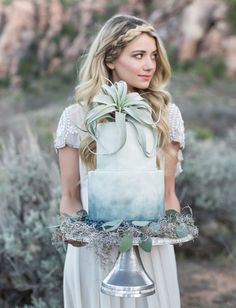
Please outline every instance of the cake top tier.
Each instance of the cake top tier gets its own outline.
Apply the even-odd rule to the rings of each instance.
[[[116,150],[119,145],[119,139],[122,138],[121,134],[115,122],[109,122],[107,123],[102,123],[98,124],[97,133],[98,133],[97,152],[97,170],[128,170],[132,169],[139,170],[156,170],[156,155],[153,155],[150,157],[146,156],[143,151],[137,137],[137,133],[135,128],[130,122],[125,122],[126,135],[126,139],[123,147],[118,151]],[[149,153],[153,152],[156,154],[156,149],[153,150],[154,145],[155,147],[152,131],[146,127],[142,127],[143,133],[143,137],[146,141],[146,149]],[[140,126],[140,124],[136,124]]]
[[[157,134],[157,123],[160,119],[160,113],[156,122],[153,119],[154,111],[148,103],[141,97],[139,93],[135,92],[128,93],[127,89],[127,85],[125,81],[120,81],[109,86],[104,84],[101,88],[102,94],[94,97],[85,119],[85,126],[88,132],[97,143],[101,145],[102,141],[98,139],[103,137],[101,131],[98,135],[98,123],[103,122],[115,122],[117,132],[115,132],[116,136],[119,135],[119,137],[116,141],[116,147],[114,146],[114,142],[112,142],[113,152],[106,152],[111,155],[116,153],[122,149],[125,146],[127,137],[127,127],[126,123],[129,122],[133,128],[137,141],[140,145],[143,152],[147,157],[155,157],[158,137]],[[148,130],[150,131],[148,139],[153,138],[152,146],[150,149],[150,141],[148,147],[146,138],[148,134],[144,132]],[[116,137],[107,137],[113,139]],[[104,153],[105,146],[102,151]]]

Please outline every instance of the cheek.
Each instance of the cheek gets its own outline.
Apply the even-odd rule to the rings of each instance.
[[[137,64],[137,61],[132,60],[134,59],[130,59],[127,61],[123,62],[122,66],[124,70],[128,71],[128,73],[137,73],[139,70],[139,66],[140,66],[138,62]]]

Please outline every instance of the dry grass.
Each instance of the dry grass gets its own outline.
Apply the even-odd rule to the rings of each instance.
[[[183,258],[177,258],[179,278],[180,287],[182,303],[182,308],[231,308],[236,308],[236,275],[235,264],[231,263],[231,262],[224,266],[217,261],[187,260]]]

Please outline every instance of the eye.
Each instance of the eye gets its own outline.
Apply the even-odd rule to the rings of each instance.
[[[152,58],[156,60],[158,57],[158,53],[154,53],[152,56]]]
[[[137,59],[142,59],[143,55],[144,54],[139,53],[141,54],[136,54],[133,56]]]

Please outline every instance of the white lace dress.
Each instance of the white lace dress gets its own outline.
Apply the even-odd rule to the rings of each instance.
[[[64,307],[67,308],[180,308],[180,298],[174,249],[172,245],[164,246],[157,246],[153,247],[151,253],[147,253],[140,249],[140,255],[144,266],[150,277],[154,280],[156,287],[156,294],[142,298],[122,298],[105,295],[100,292],[101,282],[110,271],[113,265],[109,264],[104,268],[101,264],[94,251],[93,248],[83,247],[78,248],[68,244],[64,269]],[[59,149],[67,146],[75,148],[79,148],[81,139],[84,133],[77,127],[83,122],[84,114],[83,108],[77,103],[66,108],[62,114],[58,126],[55,141],[55,148]],[[170,141],[175,141],[180,143],[181,150],[184,147],[184,125],[179,108],[174,104],[170,102],[169,110]],[[80,168],[81,192],[82,205],[85,210],[88,210],[87,170],[85,165],[80,160]],[[176,167],[176,175],[182,172],[181,165],[182,153],[179,149],[179,162]],[[114,263],[117,256],[117,251],[114,249],[112,258]]]

